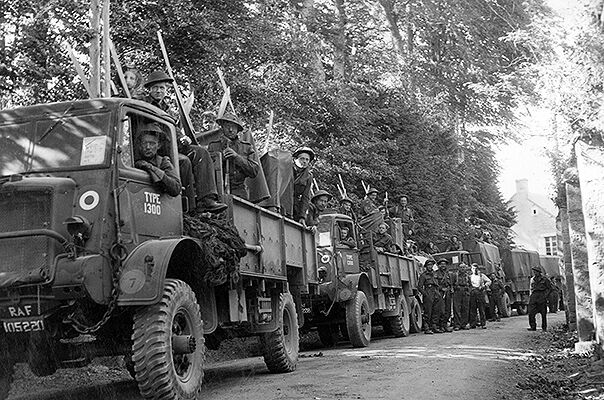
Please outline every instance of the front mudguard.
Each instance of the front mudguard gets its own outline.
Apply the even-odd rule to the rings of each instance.
[[[192,264],[194,259],[191,249],[200,249],[199,243],[190,238],[151,239],[141,244],[132,251],[124,261],[119,283],[120,287],[120,294],[118,298],[118,306],[148,305],[157,303],[163,294],[165,280],[170,263],[173,257],[185,251],[191,255],[190,259]],[[186,282],[187,279],[180,278]],[[175,278],[179,276],[170,276]]]
[[[373,313],[375,309],[375,305],[372,288],[369,278],[366,273],[361,273],[357,274],[351,274],[339,277],[336,280],[329,283],[320,285],[320,294],[328,296],[330,301],[343,302],[347,302],[353,298],[359,290],[364,292],[369,303],[370,313]]]

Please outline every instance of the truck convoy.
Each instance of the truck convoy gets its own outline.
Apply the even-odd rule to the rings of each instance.
[[[228,230],[231,224],[242,245],[231,245],[237,265],[211,265],[203,238],[186,235],[183,226],[185,208],[180,195],[173,197],[156,189],[147,172],[134,167],[133,138],[140,123],[152,122],[159,125],[168,139],[162,149],[177,167],[176,128],[170,115],[146,103],[131,99],[112,98],[39,105],[0,112],[0,213],[3,222],[0,228],[0,348],[4,361],[0,367],[0,399],[7,398],[16,362],[27,362],[35,375],[51,375],[61,368],[84,366],[96,357],[123,355],[144,399],[194,399],[202,386],[205,346],[216,348],[226,331],[231,336],[259,336],[266,365],[271,372],[293,372],[298,360],[299,328],[317,327],[325,341],[328,333],[343,325],[354,346],[367,346],[371,337],[371,323],[381,323],[399,337],[408,333],[410,323],[421,330],[421,316],[416,301],[410,305],[417,278],[415,261],[407,257],[377,253],[370,242],[361,248],[341,248],[338,243],[340,226],[353,224],[348,217],[337,214],[322,215],[316,235],[298,223],[235,196],[225,194],[227,222],[192,220],[203,225]],[[222,267],[233,272],[219,283],[206,280],[207,272]],[[222,161],[215,162],[217,178],[222,176]]]

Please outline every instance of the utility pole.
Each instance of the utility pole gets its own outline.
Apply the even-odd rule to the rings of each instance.
[[[91,0],[90,7],[91,14],[90,19],[90,24],[91,34],[89,54],[90,60],[90,90],[94,98],[100,97],[101,90],[100,83],[100,0]]]

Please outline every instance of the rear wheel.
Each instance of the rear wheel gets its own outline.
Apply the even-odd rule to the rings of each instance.
[[[332,347],[336,345],[338,341],[339,329],[339,325],[332,325],[319,325],[317,328],[318,334],[322,344],[326,347]]]
[[[525,304],[519,304],[518,306],[517,304],[516,310],[519,316],[520,315],[526,315],[528,311],[528,306]]]
[[[512,312],[511,303],[509,295],[506,293],[504,293],[500,301],[502,306],[500,312],[502,317],[510,317]]]
[[[167,400],[178,399],[195,399],[201,388],[203,376],[204,348],[203,325],[198,304],[195,295],[189,286],[182,281],[174,279],[166,279],[162,298],[159,303],[139,309],[134,316],[133,339],[133,354],[132,358],[140,392],[145,399]]]
[[[281,293],[278,315],[278,329],[272,332],[263,334],[261,336],[264,360],[266,365],[270,372],[277,373],[291,372],[295,370],[297,365],[299,349],[299,333],[298,322],[295,304],[290,293]]]
[[[389,331],[393,336],[397,337],[401,337],[408,336],[410,328],[410,319],[408,303],[404,294],[401,294],[399,302],[400,304],[400,311],[398,316],[392,317],[386,317],[384,325],[385,331]],[[388,326],[388,329],[385,327]]]
[[[419,333],[422,331],[423,325],[422,309],[420,304],[418,300],[413,296],[410,301],[410,331],[414,333]]]
[[[4,360],[0,365],[0,400],[7,399],[9,394],[10,388],[13,380],[14,370],[14,362]]]
[[[346,322],[349,339],[353,347],[366,347],[369,345],[371,337],[371,316],[367,299],[365,293],[361,291],[357,291],[355,297],[346,303]]]

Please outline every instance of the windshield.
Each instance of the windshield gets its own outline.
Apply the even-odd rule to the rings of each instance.
[[[36,119],[28,122],[0,125],[0,176],[4,176],[26,172],[68,169],[72,170],[79,167],[105,164],[107,150],[110,144],[108,134],[109,130],[110,114],[106,112],[79,116],[62,116],[45,119]]]

